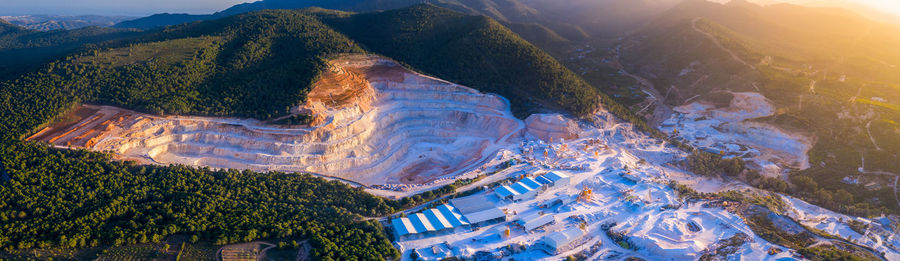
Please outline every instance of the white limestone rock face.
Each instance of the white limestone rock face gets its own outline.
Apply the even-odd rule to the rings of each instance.
[[[100,141],[83,146],[91,149],[116,152],[120,158],[162,164],[180,164],[265,171],[311,172],[340,178],[368,185],[381,184],[419,184],[464,172],[487,160],[501,148],[517,142],[522,135],[523,123],[511,115],[508,101],[496,95],[481,93],[473,89],[412,72],[390,60],[376,56],[350,55],[332,59],[329,68],[311,90],[306,103],[293,109],[294,113],[310,114],[313,120],[309,126],[284,126],[255,120],[199,117],[159,117],[127,111],[126,119],[107,124]]]
[[[578,125],[578,123],[571,119],[560,114],[554,114],[534,114],[528,117],[525,121],[527,128],[527,135],[547,142],[558,142],[564,140],[573,140],[578,138],[578,134],[581,130]]]

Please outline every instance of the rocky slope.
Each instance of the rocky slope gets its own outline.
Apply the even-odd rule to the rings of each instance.
[[[61,146],[86,147],[94,150],[113,151],[122,158],[162,164],[179,164],[242,169],[313,172],[366,184],[419,184],[470,169],[522,135],[524,124],[510,113],[508,102],[499,96],[481,93],[472,89],[412,72],[387,59],[374,56],[352,55],[331,60],[329,71],[323,74],[309,95],[308,102],[293,110],[298,114],[310,114],[313,119],[310,125],[280,125],[255,120],[196,117],[159,117],[105,107],[93,107],[97,112],[73,125],[41,132],[30,138],[45,141]]]

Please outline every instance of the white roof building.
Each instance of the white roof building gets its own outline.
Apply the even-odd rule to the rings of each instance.
[[[450,202],[462,215],[468,222],[469,224],[473,224],[494,219],[505,219],[505,213],[498,208],[487,198],[485,194],[479,194],[460,198],[451,199]]]
[[[545,248],[543,249],[549,254],[554,255],[568,248],[571,243],[579,239],[584,236],[585,232],[578,227],[572,227],[565,230],[552,233],[542,238],[541,243]]]
[[[523,215],[518,218],[517,222],[523,226],[526,231],[530,231],[556,221],[554,215],[542,215],[538,212],[534,212],[527,215]]]

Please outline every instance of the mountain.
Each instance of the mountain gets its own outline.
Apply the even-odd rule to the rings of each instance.
[[[120,22],[135,18],[124,16],[99,16],[95,15],[73,16],[45,15],[23,15],[19,16],[0,16],[0,19],[29,29],[43,31],[64,29],[68,30],[91,26],[110,27]]]
[[[680,0],[603,0],[599,1],[589,0],[569,1],[563,2],[544,0],[435,0],[427,3],[468,14],[485,15],[498,21],[546,51],[557,54],[575,41],[581,41],[594,37],[615,37],[637,28],[652,17],[677,3]],[[371,1],[361,0],[339,1],[315,0],[265,0],[251,3],[240,4],[213,14],[198,15],[182,14],[159,14],[119,23],[115,27],[124,28],[141,28],[146,29],[195,21],[208,20],[251,11],[267,9],[295,9],[309,7],[314,7],[354,12],[364,12],[395,9],[423,3],[419,0],[385,0]]]
[[[25,72],[31,71],[44,64],[79,49],[84,46],[114,39],[121,39],[136,35],[137,31],[130,29],[121,29],[94,27],[87,27],[71,30],[38,31],[29,29],[0,20],[0,81],[14,78]]]
[[[900,137],[900,98],[897,94],[900,56],[895,47],[900,45],[900,26],[868,19],[845,9],[805,7],[787,4],[761,6],[745,1],[734,1],[724,4],[687,0],[661,16],[622,44],[623,59],[629,72],[635,72],[651,81],[660,93],[667,93],[665,103],[674,107],[693,104],[749,113],[747,119],[715,127],[726,134],[754,139],[753,135],[727,126],[739,124],[771,134],[759,138],[759,145],[774,149],[803,148],[784,154],[783,160],[797,155],[802,156],[789,168],[764,175],[780,175],[790,182],[806,177],[813,181],[813,189],[793,191],[797,195],[831,208],[861,215],[871,215],[899,209],[893,188],[874,184],[892,184],[900,169],[894,162],[900,161]],[[690,121],[671,122],[680,134],[691,131],[697,126]],[[824,200],[849,191],[853,198],[842,203]],[[765,143],[782,138],[791,142]],[[751,98],[754,93],[760,93],[765,99]],[[758,176],[747,181],[756,185]]]
[[[874,6],[851,0],[750,0],[750,2],[765,5],[780,4],[784,3],[817,8],[839,8],[848,10],[873,20],[887,23],[900,24],[900,16],[889,11],[880,9]],[[728,3],[731,0],[712,0],[712,2]]]
[[[189,20],[196,21],[205,20],[265,9],[296,9],[310,7],[357,12],[397,9],[423,3],[422,1],[414,0],[383,0],[373,1],[359,0],[339,1],[317,0],[265,0],[249,3],[238,4],[222,11],[207,15],[167,14],[159,14],[148,17],[122,22],[117,27],[149,28],[182,23]],[[460,1],[456,0],[439,0],[431,4],[471,14],[483,14],[503,22],[521,21],[536,15],[537,11],[522,4],[515,0],[506,0],[502,1],[490,0]]]
[[[76,99],[82,101],[116,105],[158,114],[183,114],[250,117],[265,119],[286,114],[290,106],[303,102],[313,80],[324,68],[324,58],[334,54],[367,51],[386,55],[421,71],[485,91],[498,93],[509,98],[517,115],[525,116],[541,107],[560,109],[576,115],[586,115],[599,106],[601,94],[547,54],[520,38],[497,22],[483,16],[470,16],[429,5],[418,5],[408,8],[385,12],[354,14],[314,9],[291,11],[263,11],[171,27],[101,44],[96,48],[52,63],[49,68],[17,80],[17,89],[46,94],[41,98],[58,97],[63,100]],[[32,112],[26,117],[30,123],[8,121],[6,134],[27,132],[67,105],[63,103],[58,107],[43,105],[36,109],[50,114]],[[9,119],[16,118],[22,112],[8,111]],[[35,100],[21,100],[33,105],[43,103]],[[69,91],[55,90],[64,85]]]
[[[587,115],[600,105],[601,94],[544,52],[488,17],[467,15],[430,5],[417,5],[403,9],[381,12],[355,14],[320,9],[255,11],[219,19],[174,26],[96,43],[41,66],[38,70],[0,84],[0,158],[13,179],[0,187],[3,192],[2,218],[16,224],[0,233],[0,249],[29,249],[37,247],[65,247],[74,248],[154,242],[171,235],[189,235],[196,240],[225,244],[274,237],[309,237],[314,258],[340,260],[365,260],[397,259],[397,255],[381,226],[361,216],[387,216],[402,202],[385,200],[336,181],[330,181],[305,175],[278,175],[177,166],[141,166],[126,162],[110,161],[110,155],[80,150],[55,150],[45,145],[21,141],[22,137],[52,122],[67,121],[63,115],[81,103],[108,104],[156,114],[239,116],[267,119],[287,114],[290,106],[304,102],[314,80],[327,69],[326,58],[345,53],[379,53],[426,74],[444,77],[480,90],[507,95],[519,117],[543,108],[561,109],[575,115]],[[17,39],[20,45],[37,32],[6,25],[4,31],[23,32]],[[43,200],[45,191],[80,196]],[[186,205],[208,206],[199,211]],[[111,205],[128,210],[108,210]]]

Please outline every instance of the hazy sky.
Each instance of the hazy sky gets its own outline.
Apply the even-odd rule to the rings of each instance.
[[[0,15],[43,14],[76,15],[90,14],[142,16],[161,12],[180,13],[210,13],[219,11],[238,3],[256,1],[254,0],[0,0]],[[842,1],[862,3],[884,12],[900,15],[900,0],[756,0],[760,2],[793,2],[797,3],[824,2],[838,2]],[[729,1],[727,0],[713,0],[717,1]]]
[[[870,6],[895,15],[900,15],[900,0],[854,0],[854,1],[865,4]]]
[[[812,5],[840,6],[844,3],[855,3],[870,7],[874,10],[900,16],[900,0],[760,0],[757,2],[785,2],[801,4]]]
[[[257,1],[255,0],[0,0],[0,15],[45,14],[72,15],[83,15],[88,14],[142,16],[163,12],[178,13],[211,13],[222,10],[239,3]]]

